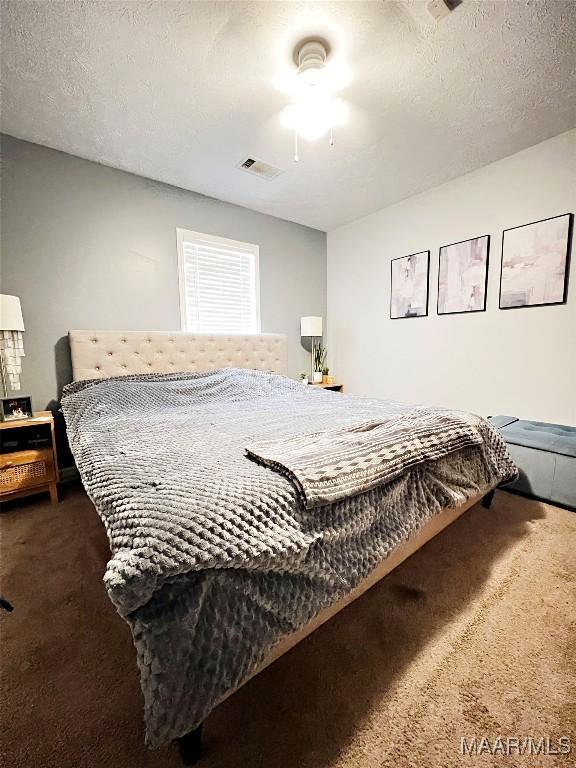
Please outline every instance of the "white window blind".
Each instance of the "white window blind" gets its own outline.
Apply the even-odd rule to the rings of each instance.
[[[186,230],[177,229],[182,329],[190,332],[207,333],[232,333],[247,334],[260,332],[258,264],[259,246]]]

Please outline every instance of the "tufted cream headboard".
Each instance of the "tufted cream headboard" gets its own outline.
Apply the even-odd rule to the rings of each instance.
[[[69,332],[69,337],[74,381],[80,380],[143,373],[165,373],[185,371],[197,372],[226,367],[252,368],[287,374],[287,337],[280,334],[239,335],[213,335],[158,331],[101,331],[75,330]]]

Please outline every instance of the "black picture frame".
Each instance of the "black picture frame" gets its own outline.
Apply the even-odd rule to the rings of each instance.
[[[437,296],[437,315],[472,314],[486,311],[488,287],[488,277],[490,258],[491,236],[489,233],[484,235],[470,238],[444,245],[439,248],[438,263]],[[460,310],[448,312],[440,311],[440,283],[442,259],[442,250],[458,245],[476,240],[482,240],[486,238],[486,256],[485,267],[483,304],[482,308],[469,310]]]
[[[574,213],[566,213],[555,216],[549,217],[502,230],[502,241],[500,267],[499,292],[499,310],[506,310],[560,305],[567,304],[569,283],[574,217]],[[563,294],[562,300],[558,301],[529,304],[518,304],[507,306],[502,306],[502,282],[504,263],[505,236],[507,232],[538,224],[566,217],[568,217],[568,226],[566,244],[565,264]]]
[[[423,250],[408,255],[391,259],[390,264],[390,292],[389,313],[390,319],[410,319],[428,316],[429,310],[429,306],[430,288],[429,284],[430,276],[430,250]],[[426,253],[427,264],[426,277],[426,296],[425,313],[419,314],[398,315],[394,316],[392,313],[392,303],[394,286],[393,279],[393,263],[404,259],[408,259],[415,256],[419,256]]]
[[[11,396],[0,399],[0,421],[6,422],[32,418],[33,416],[31,397],[27,396]]]

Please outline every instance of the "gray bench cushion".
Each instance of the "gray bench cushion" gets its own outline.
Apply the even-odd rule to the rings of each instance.
[[[498,415],[496,416],[490,416],[489,419],[493,426],[500,430],[504,427],[515,422],[518,422],[518,418],[513,416]]]
[[[495,416],[489,420],[499,430],[506,441],[511,455],[520,470],[519,478],[508,487],[516,490],[571,507],[576,507],[576,427],[522,420],[509,416]]]
[[[576,457],[576,427],[565,426],[532,421],[517,420],[499,429],[507,442],[517,445],[525,446],[572,457]]]

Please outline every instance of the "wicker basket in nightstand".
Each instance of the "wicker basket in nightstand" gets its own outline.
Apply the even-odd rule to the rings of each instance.
[[[1,451],[0,456],[0,502],[42,492],[49,492],[52,502],[58,502],[57,489],[58,469],[55,444],[53,415],[49,412],[38,412],[30,419],[0,422]]]

